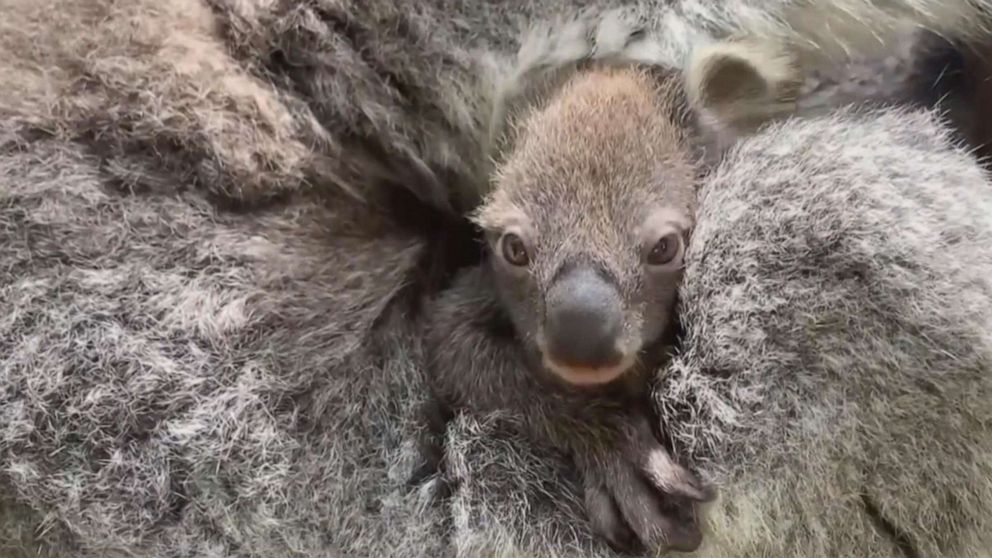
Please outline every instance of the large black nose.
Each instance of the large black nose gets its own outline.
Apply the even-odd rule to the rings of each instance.
[[[586,368],[596,368],[616,365],[622,356],[617,349],[617,342],[622,332],[623,322],[622,300],[616,287],[594,269],[582,267],[568,272],[557,280],[550,290],[546,302],[545,336],[551,358],[562,365]]]

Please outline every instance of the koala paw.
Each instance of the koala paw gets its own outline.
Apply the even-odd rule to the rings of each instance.
[[[703,541],[697,515],[698,504],[710,501],[715,497],[715,491],[707,487],[688,470],[674,462],[664,447],[649,433],[642,432],[630,439],[625,440],[616,448],[590,459],[580,460],[584,479],[585,503],[591,526],[617,550],[634,551],[646,549],[653,553],[673,550],[687,552],[695,551]]]

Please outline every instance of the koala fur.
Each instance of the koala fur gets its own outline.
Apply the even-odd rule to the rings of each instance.
[[[682,301],[686,351],[666,370],[667,383],[656,396],[674,436],[716,476],[737,479],[739,489],[726,492],[713,521],[741,527],[712,538],[714,555],[802,555],[793,551],[769,552],[759,548],[783,548],[767,528],[791,512],[803,517],[788,548],[803,548],[806,555],[888,555],[893,544],[919,556],[986,556],[990,547],[987,505],[992,469],[987,458],[990,379],[988,241],[990,231],[987,174],[966,164],[969,154],[952,141],[931,114],[894,111],[863,115],[851,112],[775,130],[739,150],[705,185],[701,195],[701,224],[695,231]],[[755,497],[773,476],[780,484],[777,490]],[[741,242],[751,229],[761,236],[761,242]],[[847,127],[852,118],[864,124]],[[789,386],[776,395],[774,386]]]
[[[628,68],[598,68],[584,71],[565,84],[544,107],[516,124],[519,137],[476,218],[488,237],[487,265],[478,277],[461,278],[441,306],[428,311],[427,341],[429,379],[439,397],[457,410],[472,413],[504,412],[514,414],[534,442],[568,450],[582,473],[590,516],[597,530],[619,547],[630,545],[625,519],[637,541],[650,547],[671,546],[685,550],[698,546],[698,528],[666,509],[709,497],[690,474],[675,463],[651,430],[654,418],[645,407],[651,368],[657,363],[672,321],[686,234],[693,218],[695,172],[683,128],[676,76]],[[647,264],[647,255],[657,243],[665,241],[667,260],[658,265]],[[517,242],[525,258],[516,264],[506,256],[507,242]],[[661,504],[652,499],[652,490],[659,491]]]
[[[494,115],[512,120],[494,131],[498,144],[491,187],[472,219],[486,234],[487,264],[478,277],[459,282],[439,307],[430,309],[427,328],[430,381],[440,399],[460,412],[514,414],[533,442],[567,450],[581,473],[590,523],[614,545],[691,550],[700,544],[693,506],[710,495],[654,438],[653,417],[643,404],[652,374],[671,335],[685,246],[695,217],[695,181],[702,172],[695,140],[708,130],[692,130],[693,117],[706,110],[725,128],[740,128],[745,117],[752,130],[793,104],[798,83],[788,62],[753,67],[734,62],[741,57],[702,50],[687,65],[687,80],[678,69],[658,64],[641,39],[652,40],[620,12],[606,12],[600,19],[580,17],[561,28],[537,31],[522,44],[515,68]],[[771,88],[728,88],[734,80],[749,80]],[[520,83],[537,82],[537,91],[513,90]],[[650,262],[658,246],[666,259]],[[565,62],[571,57],[578,63],[569,72]],[[696,99],[687,100],[686,90],[694,88]]]
[[[0,115],[33,130],[90,143],[131,188],[162,188],[131,160],[153,151],[146,165],[176,176],[229,202],[249,205],[314,187],[346,193],[360,200],[379,203],[396,189],[443,209],[457,203],[457,185],[480,179],[479,141],[487,81],[493,69],[486,39],[472,40],[463,48],[455,36],[467,22],[441,15],[471,8],[455,2],[401,4],[385,1],[268,1],[186,0],[119,2],[108,0],[1,0],[4,19],[0,24],[0,53],[7,76],[0,88]],[[471,23],[491,20],[496,14],[475,13]]]
[[[479,90],[455,83],[462,60],[501,72],[517,41],[505,29],[560,8],[561,2],[474,2],[218,1],[0,0],[0,325],[0,555],[87,558],[125,556],[612,556],[589,533],[566,460],[505,430],[500,414],[457,417],[447,432],[446,471],[456,482],[450,498],[432,506],[435,479],[409,488],[420,403],[426,399],[421,341],[413,327],[434,246],[433,214],[413,203],[378,205],[397,190],[425,200],[441,199],[423,184],[474,184],[477,163],[450,155],[488,136],[436,118],[488,122],[437,91],[472,96]],[[986,374],[955,383],[985,349],[976,325],[984,313],[984,216],[986,179],[932,115],[856,113],[785,123],[741,144],[705,197],[709,243],[734,249],[698,259],[686,309],[693,338],[656,395],[681,448],[723,491],[701,552],[719,556],[898,556],[890,532],[928,556],[983,556],[988,543]],[[843,224],[866,241],[846,249],[877,249],[878,296],[849,302],[876,311],[837,325],[835,310],[848,303],[837,291],[850,276],[815,245],[785,244],[761,216],[768,204],[792,239],[815,241]],[[848,189],[869,197],[878,184],[896,196],[870,213],[851,211]],[[855,395],[849,367],[903,380]],[[767,276],[751,257],[780,255],[805,271],[791,283],[787,268]],[[844,419],[865,426],[848,439],[830,431],[834,412],[883,409]],[[460,139],[436,145],[416,128],[421,120]],[[927,319],[919,328],[886,319],[886,307]],[[791,196],[766,181],[777,171],[793,173]],[[712,20],[730,22],[743,4],[722,2]],[[786,438],[785,446],[734,438],[742,432]],[[424,63],[387,70],[396,50]],[[818,313],[810,319],[786,313],[793,301]],[[966,269],[941,253],[968,248]],[[849,341],[865,351],[813,352],[803,347],[844,348]],[[691,34],[673,23],[671,45]],[[913,426],[942,435],[914,436]],[[326,63],[328,51],[349,63]],[[805,389],[819,380],[831,390]],[[706,3],[683,6],[704,14]],[[359,45],[383,44],[377,54]]]
[[[471,210],[487,178],[487,137],[494,98],[523,29],[535,21],[569,16],[581,5],[594,14],[618,4],[610,0],[594,3],[527,0],[493,3],[464,0],[433,0],[404,5],[386,1],[328,0],[183,0],[126,2],[70,0],[3,0],[0,7],[7,16],[0,24],[0,51],[11,77],[2,86],[0,114],[49,132],[92,140],[126,182],[140,188],[157,186],[122,155],[151,150],[158,154],[148,164],[188,176],[191,183],[239,203],[250,204],[301,189],[328,186],[375,203],[397,191],[443,209]],[[812,2],[795,0],[713,2],[640,0],[628,10],[649,27],[660,29],[659,42],[647,56],[670,67],[682,67],[693,48],[725,36],[758,37],[767,45],[800,44],[802,53],[868,52],[878,47],[880,38],[906,16],[934,32],[951,38],[980,36],[989,9],[987,0],[945,2],[938,0]],[[806,26],[803,22],[823,19],[836,24]],[[216,168],[217,156],[230,162],[224,169]],[[823,28],[842,32],[823,36]]]
[[[547,427],[547,423],[557,419],[566,423],[574,417],[566,409],[548,410],[534,403],[535,399],[559,400],[552,388],[520,385],[515,380],[516,370],[524,367],[523,360],[500,348],[509,341],[505,338],[513,333],[498,333],[510,325],[500,326],[501,318],[490,307],[498,304],[478,292],[492,290],[494,286],[466,275],[467,282],[450,291],[441,301],[438,313],[441,333],[432,340],[432,350],[443,362],[441,374],[442,390],[456,393],[455,399],[464,399],[468,408],[477,412],[490,410],[495,401],[503,402],[498,407],[518,419],[530,431]],[[749,117],[747,107],[752,98],[764,101],[771,110],[766,113],[760,105],[753,112],[758,118],[783,111],[782,107],[795,100],[795,94],[789,89],[795,81],[789,71],[796,66],[780,51],[760,49],[767,43],[760,42],[744,56],[736,49],[746,43],[739,41],[735,43],[716,43],[697,50],[686,69],[686,83],[689,94],[698,107],[707,100],[725,101],[729,99],[729,104],[717,105],[718,110],[729,106],[731,112],[716,111],[716,119],[722,118],[739,125],[739,120],[733,116]],[[756,95],[749,98],[736,91],[730,91],[730,97],[724,98],[710,93],[715,88],[718,94],[721,88],[714,85],[706,71],[708,66],[726,64],[729,59],[745,57],[755,61],[755,67],[768,70],[758,77],[764,82],[743,90],[763,92],[763,85],[769,84],[767,96]],[[880,531],[884,540],[879,547],[898,552],[916,552],[921,546],[944,547],[945,543],[931,543],[927,541],[916,541],[900,526],[893,526],[889,517],[879,510],[874,496],[867,493],[859,503],[859,517],[861,521],[867,521],[871,530]],[[572,161],[568,147],[572,143],[592,143],[583,133],[596,138],[609,134],[598,128],[596,117],[587,117],[572,133],[566,134],[550,130],[546,133],[559,137],[565,146],[546,161],[541,161],[539,157],[530,165],[535,176],[551,173],[561,161]],[[531,188],[540,188],[532,194],[541,200],[541,226],[556,219],[555,210],[567,211],[571,206],[562,199],[556,201],[556,191],[567,186],[557,187],[558,183],[570,185],[582,178],[574,177],[538,186],[536,181]],[[621,59],[654,62],[663,60],[663,44],[655,40],[655,36],[649,33],[643,43],[636,41],[616,41]],[[570,50],[565,40],[551,49],[551,54],[543,57],[534,55],[535,50],[548,43],[523,44],[520,59],[536,67],[552,67],[551,75],[565,65],[542,65],[533,61],[547,59],[561,62],[565,57],[558,52],[582,52]],[[623,26],[603,21],[596,33],[575,33],[580,37],[594,35],[600,44],[610,44],[610,34]],[[572,426],[576,432],[584,432],[589,439],[598,439],[603,435],[596,432],[593,426],[610,422],[602,418],[596,421],[591,413],[586,413],[583,420],[592,424]],[[500,212],[507,211],[512,204],[528,203],[525,195],[504,194],[500,186],[492,193],[505,199],[497,205]],[[625,118],[644,120],[636,115],[637,111],[629,107],[613,115],[619,129],[625,129]],[[832,540],[823,548],[813,541],[813,548],[825,555],[844,555]],[[610,155],[611,150],[598,144],[596,153],[603,157],[611,157],[626,170],[623,156]],[[661,422],[670,428],[679,429],[682,416],[678,410]],[[601,160],[595,155],[588,155],[588,160],[574,160],[576,168],[594,167]],[[519,149],[529,153],[533,148],[532,143],[500,147],[510,154]],[[530,184],[527,177],[517,172],[508,181],[511,188],[516,184]],[[518,123],[509,126],[512,133],[519,135],[521,130],[535,126],[532,122],[525,125]],[[546,35],[554,40],[573,35],[567,32],[559,35]],[[610,205],[606,192],[600,196],[605,207]],[[599,50],[592,48],[588,56],[604,55]],[[558,432],[550,438],[560,444],[562,439]],[[778,83],[787,85],[783,93],[774,86]],[[593,222],[585,227],[590,230],[599,230]],[[863,539],[848,551],[864,546]],[[723,547],[723,552],[732,552],[735,546]],[[529,338],[534,332],[527,331],[519,334]],[[584,194],[573,191],[572,196],[578,199]],[[467,355],[461,355],[461,346],[469,350]],[[957,527],[949,526],[947,533],[956,532]],[[608,81],[604,81],[602,88],[613,87]],[[483,211],[492,212],[487,201]],[[755,131],[759,124],[744,127]],[[529,408],[544,410],[529,414]],[[848,508],[841,512],[848,516],[852,511]],[[942,137],[941,141],[952,144],[947,137]],[[595,205],[589,204],[587,210],[592,212]],[[731,451],[723,458],[732,459]],[[661,406],[668,406],[670,402],[662,401]],[[763,67],[762,61],[773,61]],[[749,440],[745,434],[739,440]],[[791,555],[783,549],[780,554]],[[765,217],[771,221],[771,215]]]
[[[660,372],[654,401],[680,455],[722,490],[719,500],[707,510],[708,531],[696,556],[868,556],[988,556],[992,464],[989,460],[990,318],[987,242],[990,236],[988,178],[933,113],[896,110],[865,112],[849,110],[832,116],[785,122],[744,140],[701,186],[699,221],[690,250],[681,301],[684,332],[676,358]],[[455,505],[469,507],[458,524],[472,547],[462,555],[550,556],[590,544],[583,534],[561,527],[560,518],[582,514],[575,496],[553,508],[543,504],[550,474],[571,494],[579,494],[573,471],[561,457],[556,468],[544,453],[528,453],[508,419],[498,414],[481,418],[462,417],[448,433],[457,483],[489,486],[491,493],[458,492]],[[516,477],[524,462],[543,471],[540,476]],[[486,445],[462,440],[464,427],[487,439]],[[493,491],[511,494],[498,506],[489,497]],[[601,550],[576,550],[576,555],[596,556]],[[547,550],[549,531],[559,545]]]

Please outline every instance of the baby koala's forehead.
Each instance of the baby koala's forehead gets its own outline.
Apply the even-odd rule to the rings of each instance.
[[[559,234],[617,236],[630,230],[648,213],[657,207],[668,206],[687,211],[693,193],[693,169],[680,125],[674,117],[677,112],[670,84],[659,82],[657,77],[635,69],[598,69],[580,73],[563,87],[546,105],[537,109],[520,124],[514,148],[499,170],[494,191],[485,212],[494,218],[486,220],[499,228],[499,221],[516,214],[543,230],[555,229]]]
[[[678,123],[673,121],[675,98],[672,94],[673,86],[670,82],[658,82],[652,76],[634,69],[604,69],[581,73],[565,84],[547,105],[535,111],[523,122],[519,151],[549,158],[568,159],[592,164],[608,155],[616,157],[636,154],[661,156],[681,148],[681,131]]]
[[[521,123],[515,148],[503,168],[501,186],[512,189],[533,189],[538,182],[541,188],[553,188],[562,197],[591,197],[601,201],[606,197],[628,198],[637,196],[639,190],[666,181],[666,175],[681,177],[689,167],[687,149],[681,124],[672,117],[676,112],[670,84],[656,82],[658,78],[636,69],[602,69],[581,73],[566,84],[548,104],[537,110]]]

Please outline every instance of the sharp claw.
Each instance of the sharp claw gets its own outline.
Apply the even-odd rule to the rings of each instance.
[[[705,502],[711,501],[715,496],[715,492],[711,487],[707,487],[688,470],[674,462],[662,447],[649,451],[646,461],[644,471],[652,483],[664,492],[680,496],[694,501]]]
[[[673,494],[680,496],[699,503],[707,503],[713,501],[716,496],[716,490],[711,486],[705,485],[699,480],[693,478],[691,479],[683,479],[683,484],[677,484],[669,488]]]
[[[635,534],[628,529],[622,533],[616,533],[606,538],[607,545],[615,552],[619,554],[623,554],[634,555],[642,553],[645,549]]]
[[[638,538],[625,522],[611,495],[603,485],[598,484],[595,479],[586,478],[585,498],[586,508],[593,530],[602,536],[614,551],[620,553],[635,553],[640,550]]]
[[[709,503],[715,501],[718,493],[716,488],[714,486],[710,485],[701,484],[698,488],[700,492],[700,497],[696,499],[701,503]]]
[[[694,522],[689,526],[681,527],[675,527],[669,530],[666,542],[667,549],[682,552],[692,552],[698,549],[702,542],[702,532]]]
[[[585,467],[586,505],[593,527],[614,551],[620,553],[649,551],[653,553],[670,551],[693,552],[702,544],[703,535],[698,516],[699,504],[713,501],[717,495],[716,488],[708,485],[686,468],[676,463],[652,435],[650,440],[634,435],[618,447],[617,452],[602,455],[599,460],[587,461]]]

